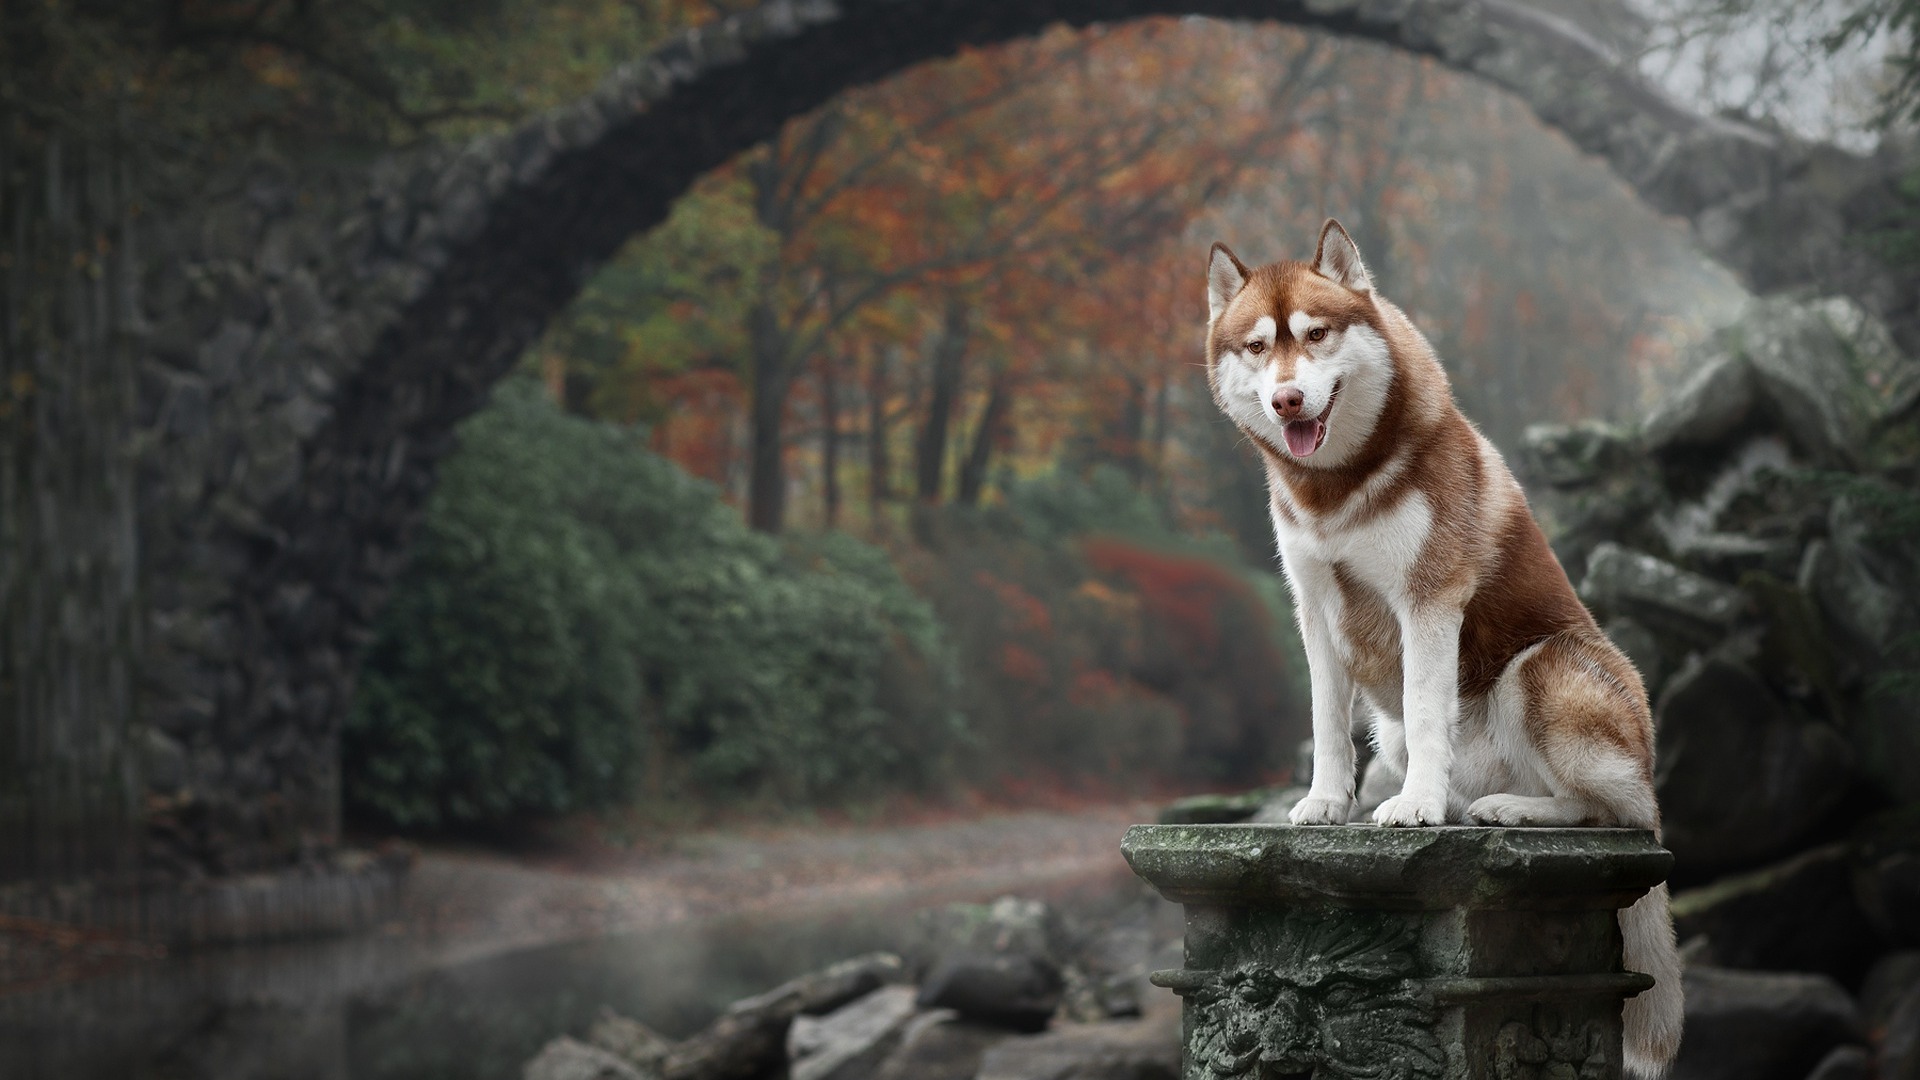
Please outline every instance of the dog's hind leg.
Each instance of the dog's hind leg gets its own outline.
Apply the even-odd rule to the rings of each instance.
[[[1658,818],[1651,778],[1650,722],[1632,669],[1607,647],[1563,635],[1547,640],[1516,659],[1496,686],[1491,703],[1496,736],[1517,777],[1532,777],[1534,782],[1515,784],[1520,792],[1489,793],[1470,803],[1465,817],[1476,824],[1532,827],[1615,826],[1657,828]]]
[[[1555,796],[1525,796],[1500,793],[1476,799],[1468,808],[1466,817],[1471,824],[1495,826],[1526,827],[1568,827],[1590,823],[1591,812],[1587,803],[1580,799]]]
[[[1566,636],[1549,639],[1514,661],[1494,689],[1494,733],[1513,768],[1549,789],[1550,795],[1489,794],[1477,800],[1468,808],[1468,820],[1483,824],[1538,826],[1590,825],[1639,827],[1659,831],[1659,818],[1651,774],[1651,722],[1637,675],[1628,662],[1604,643]],[[1677,1051],[1684,1023],[1683,983],[1665,884],[1659,884],[1619,914],[1625,969],[1653,975],[1655,985],[1623,1003],[1624,1063],[1628,1075],[1644,1080],[1662,1077]]]

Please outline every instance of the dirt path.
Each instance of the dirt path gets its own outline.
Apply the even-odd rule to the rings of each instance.
[[[600,853],[591,858],[530,860],[492,853],[428,849],[412,872],[404,918],[388,932],[439,940],[442,952],[473,956],[531,945],[726,916],[765,913],[800,915],[873,905],[978,897],[1127,873],[1118,845],[1128,824],[1153,819],[1153,804],[1128,803],[1059,811],[1002,812],[967,820],[886,825],[704,830],[677,837],[666,852]]]

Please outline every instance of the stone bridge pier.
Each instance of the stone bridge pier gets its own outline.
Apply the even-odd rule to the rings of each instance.
[[[1665,878],[1673,858],[1645,831],[1604,829],[1302,827],[1251,825],[1135,825],[1122,843],[1134,871],[1186,910],[1185,967],[1152,976],[1184,999],[1183,1080],[1391,1077],[1410,1080],[1611,1080],[1622,1076],[1622,1003],[1654,983],[1646,974],[1624,970],[1617,913]]]

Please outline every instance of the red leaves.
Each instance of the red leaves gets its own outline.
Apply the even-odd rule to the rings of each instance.
[[[1043,602],[1017,584],[999,577],[990,571],[983,569],[976,572],[975,581],[995,595],[1008,614],[1009,630],[1016,633],[1050,634],[1053,630],[1051,613]]]
[[[651,430],[651,448],[693,474],[725,488],[737,456],[735,422],[745,393],[738,377],[731,371],[699,369],[659,377],[648,386],[653,400],[661,409],[663,417]]]
[[[1050,670],[1044,659],[1029,648],[1013,642],[1003,644],[1001,655],[1001,670],[1008,678],[1034,686],[1044,685]]]
[[[1219,645],[1222,633],[1222,612],[1231,607],[1238,612],[1258,609],[1259,602],[1245,582],[1219,563],[1188,556],[1167,554],[1110,537],[1095,537],[1084,540],[1080,548],[1090,564],[1097,570],[1123,579],[1144,598],[1149,615],[1165,624],[1170,642],[1190,642],[1198,651],[1211,651]]]

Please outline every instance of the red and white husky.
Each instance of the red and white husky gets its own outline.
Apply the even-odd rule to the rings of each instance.
[[[1642,679],[1578,600],[1499,453],[1457,409],[1446,376],[1430,345],[1399,308],[1376,294],[1356,246],[1341,225],[1329,220],[1312,259],[1247,268],[1222,244],[1213,245],[1208,272],[1208,372],[1217,403],[1261,451],[1268,475],[1272,518],[1305,643],[1312,684],[1314,759],[1310,793],[1290,811],[1295,825],[1343,824],[1359,812],[1350,724],[1356,689],[1370,706],[1379,765],[1368,771],[1374,823],[1402,827],[1464,822],[1510,826],[1660,826],[1652,775],[1653,727]],[[1626,966],[1658,981],[1625,1006],[1627,1065],[1638,1076],[1658,1076],[1676,1052],[1682,1025],[1680,971],[1663,884],[1621,914]]]

